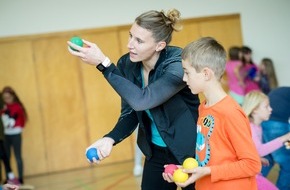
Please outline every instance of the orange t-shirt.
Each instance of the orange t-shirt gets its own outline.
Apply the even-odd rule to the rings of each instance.
[[[261,171],[261,161],[253,141],[252,139],[250,127],[248,119],[240,107],[230,96],[227,96],[212,107],[205,107],[205,102],[202,103],[199,108],[199,116],[197,124],[197,131],[196,156],[200,166],[208,166],[211,170],[211,175],[206,176],[196,181],[196,190],[257,190],[257,185],[255,176]]]

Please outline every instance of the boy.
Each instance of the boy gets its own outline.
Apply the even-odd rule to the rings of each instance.
[[[223,47],[214,39],[209,37],[205,37],[193,42],[186,46],[182,53],[182,63],[184,70],[184,75],[183,79],[187,84],[193,94],[203,93],[205,97],[205,101],[199,106],[199,116],[197,124],[196,158],[200,166],[191,170],[183,170],[191,175],[186,182],[176,184],[182,187],[192,183],[196,182],[196,190],[252,190],[257,189],[255,176],[261,171],[261,161],[251,137],[251,132],[248,119],[240,107],[223,89],[220,80],[225,70],[226,58],[226,53]],[[172,182],[172,176],[167,174],[162,174],[165,180]]]

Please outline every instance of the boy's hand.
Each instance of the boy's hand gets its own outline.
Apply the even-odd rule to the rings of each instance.
[[[176,183],[176,185],[180,187],[184,187],[188,186],[188,185],[193,183],[199,179],[205,176],[210,175],[211,171],[209,167],[198,167],[196,168],[188,170],[189,169],[183,169],[183,173],[184,172],[189,174],[189,176],[188,180],[183,183]]]

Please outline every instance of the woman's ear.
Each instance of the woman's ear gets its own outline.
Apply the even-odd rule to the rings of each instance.
[[[166,46],[166,42],[165,41],[161,41],[157,43],[156,50],[158,52],[162,51]]]

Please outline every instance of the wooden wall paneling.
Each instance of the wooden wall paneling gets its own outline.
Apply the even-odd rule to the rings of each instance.
[[[193,21],[189,20],[189,21],[184,22],[182,30],[178,32],[174,32],[173,35],[172,40],[170,44],[171,45],[179,46],[179,47],[183,48],[191,42],[198,39],[200,36],[198,24]]]
[[[225,49],[228,50],[231,46],[235,45],[239,46],[242,45],[242,38],[240,20],[238,16],[230,16],[232,17],[219,18],[201,22],[199,24],[201,35],[202,36],[211,36],[218,40],[220,42],[221,42]]]
[[[81,65],[82,77],[86,107],[86,113],[89,125],[89,142],[88,146],[104,135],[108,133],[115,125],[119,117],[121,108],[120,97],[113,89],[109,84],[101,73],[93,66],[82,63]],[[106,56],[108,56],[115,64],[121,55],[120,51],[120,47],[118,35],[116,30],[111,31],[96,33],[83,36],[90,41],[95,43],[99,46]],[[112,153],[108,159],[106,159],[102,162],[103,164],[127,160],[133,158],[133,151],[132,147],[131,136],[115,147],[114,146]]]
[[[43,114],[45,133],[44,140],[46,145],[45,150],[47,152],[48,162],[48,171],[51,172],[60,171],[82,167],[88,163],[84,155],[84,151],[88,142],[86,138],[86,127],[85,112],[83,104],[82,88],[80,78],[80,65],[74,57],[69,54],[66,43],[68,39],[64,37],[52,37],[50,38],[44,38],[33,41],[33,49],[35,56],[35,60],[38,82],[38,86],[40,93],[40,104]]]
[[[40,101],[37,85],[37,79],[33,59],[33,52],[30,41],[14,41],[9,43],[0,43],[0,55],[1,59],[0,66],[0,85],[1,91],[4,86],[9,85],[15,90],[28,112],[29,120],[22,134],[22,152],[24,164],[24,176],[47,172],[46,156],[46,152],[43,137],[43,122],[41,112],[39,105]],[[16,162],[13,157],[11,164],[16,175],[17,173]]]

